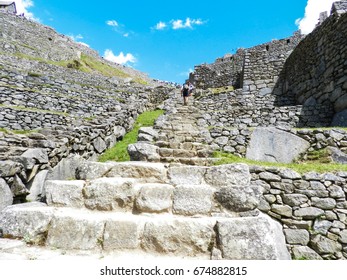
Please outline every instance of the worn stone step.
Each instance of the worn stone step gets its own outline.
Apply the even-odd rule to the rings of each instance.
[[[165,141],[159,141],[155,142],[155,145],[161,148],[169,148],[176,149],[191,150],[196,151],[207,150],[212,151],[212,149],[210,149],[208,145],[196,142],[190,142],[176,143],[172,143]]]
[[[167,182],[167,165],[160,163],[147,162],[141,161],[117,162],[108,162],[104,163],[96,162],[82,162],[77,168],[76,175],[76,179],[84,180],[88,180],[93,179],[104,177],[110,177],[108,178],[116,177],[135,178],[143,182],[156,182],[158,183]]]
[[[195,178],[186,183],[181,177],[187,177],[186,170],[181,170],[182,174],[180,175],[175,172],[176,168],[171,175],[170,184],[148,183],[138,183],[135,179],[117,178],[101,178],[90,181],[47,181],[45,187],[46,202],[48,206],[57,207],[81,208],[97,211],[127,212],[139,214],[144,213],[168,213],[186,216],[203,215],[207,217],[214,216],[227,212],[215,197],[216,188],[202,182],[194,182]]]
[[[46,247],[67,250],[77,250],[111,252],[126,252],[138,250],[148,253],[180,256],[187,257],[237,259],[291,259],[285,244],[285,239],[280,224],[267,216],[261,214],[257,217],[233,218],[214,217],[190,218],[173,216],[169,214],[153,215],[134,215],[130,213],[97,213],[82,209],[48,207],[38,203],[28,203],[19,206],[15,205],[7,207],[0,214],[0,223],[5,238],[21,238],[28,243],[39,244]]]
[[[205,158],[197,157],[189,158],[181,157],[183,158],[175,157],[161,157],[160,160],[160,162],[165,163],[179,163],[189,165],[209,166],[220,159],[217,158]]]
[[[179,131],[167,130],[161,130],[162,135],[167,135],[165,136],[171,140],[171,139],[177,137],[185,137],[189,136],[190,137],[200,137],[201,135],[200,131],[196,129],[197,130],[183,130]]]
[[[181,149],[162,148],[161,148],[159,150],[159,155],[163,157],[195,157],[197,156],[197,152],[193,150]]]
[[[92,261],[99,260],[116,262],[120,260],[120,259],[125,262],[132,262],[137,261],[141,262],[150,260],[157,261],[182,261],[182,256],[166,255],[158,253],[148,252],[141,250],[132,250],[120,251],[111,250],[107,251],[99,250],[68,250],[44,246],[40,246],[26,243],[24,240],[0,238],[0,261],[17,260],[47,260],[56,261],[54,260],[63,261]],[[209,256],[204,257],[200,255],[198,256],[190,256],[192,257],[185,256],[184,259],[200,260],[201,259],[209,259]]]

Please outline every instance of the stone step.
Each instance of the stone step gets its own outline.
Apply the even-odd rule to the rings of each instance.
[[[139,183],[136,179],[118,178],[100,178],[89,181],[47,181],[45,185],[46,202],[48,206],[57,207],[84,208],[95,211],[129,212],[132,213],[167,213],[182,214],[174,209],[173,205],[184,205],[184,197],[175,196],[175,187],[169,184],[151,183]],[[211,216],[211,206],[208,211],[199,213]],[[212,196],[213,188],[210,188],[210,205],[212,205]],[[196,214],[188,211],[186,213],[192,215]],[[199,189],[199,185],[194,188]]]
[[[163,157],[195,157],[197,156],[197,152],[193,150],[180,149],[164,148],[160,148],[159,151],[159,155]]]
[[[112,178],[113,177],[135,178],[139,181],[144,182],[150,182],[163,183],[167,182],[167,165],[161,163],[157,163],[140,161],[118,162],[108,162],[104,163],[96,162],[89,162],[82,162],[77,168],[76,175],[76,179],[83,180],[89,180],[104,177]]]
[[[211,158],[195,157],[189,158],[181,157],[161,157],[160,160],[160,162],[165,163],[179,163],[189,165],[207,166],[211,166],[212,165],[220,159],[216,158]]]
[[[56,261],[54,260],[63,261],[94,261],[99,260],[116,262],[120,260],[124,261],[125,263],[137,261],[141,262],[150,260],[157,261],[163,261],[167,262],[174,261],[182,261],[182,256],[166,255],[158,253],[148,252],[137,250],[116,251],[114,250],[105,251],[101,250],[68,250],[28,244],[24,240],[0,238],[0,261],[17,260],[47,260]],[[191,257],[185,256],[184,259],[199,260],[204,258],[204,256],[193,256]],[[210,259],[207,255],[205,258]]]
[[[200,137],[201,134],[199,130],[195,129],[196,130],[182,130],[178,131],[170,130],[160,130],[159,133],[160,136],[164,136],[164,135],[169,138],[180,137],[182,136],[187,137],[187,136],[192,137]]]
[[[46,206],[41,203],[28,203],[26,204],[9,206],[0,213],[0,222],[4,238],[22,238],[27,244],[34,244],[67,251],[76,250],[111,252],[124,252],[143,251],[150,254],[163,254],[167,256],[197,257],[203,259],[214,258],[223,259],[291,259],[285,244],[285,239],[280,224],[260,213],[258,217],[230,218],[216,217],[190,218],[173,216],[169,214],[153,215],[136,215],[129,213],[97,213],[83,209],[63,208],[57,208]],[[0,248],[0,256],[2,253],[2,248]]]
[[[161,148],[182,149],[185,150],[201,151],[202,150],[211,150],[208,145],[196,142],[190,142],[176,143],[172,143],[165,141],[158,141],[154,143],[156,144],[155,145]]]
[[[44,186],[43,195],[47,204],[54,207],[84,208],[95,211],[104,211],[138,213],[168,213],[176,215],[188,216],[201,215],[209,217],[219,215],[233,215],[239,211],[253,210],[257,206],[253,202],[258,201],[256,197],[240,198],[234,194],[228,201],[228,205],[238,205],[233,208],[225,207],[224,202],[216,195],[220,188],[230,187],[248,189],[250,181],[250,175],[248,166],[240,164],[208,167],[203,166],[171,165],[165,165],[165,175],[160,177],[163,182],[157,182],[154,173],[148,174],[149,180],[144,174],[142,178],[136,178],[138,173],[135,169],[135,178],[124,178],[117,172],[113,173],[112,164],[90,163],[90,169],[100,170],[105,167],[109,169],[107,176],[99,178],[96,172],[84,180],[47,180]],[[200,158],[200,163],[195,159],[194,165],[207,165],[209,158]],[[191,158],[172,158],[172,162],[178,162],[191,160]],[[248,195],[256,195],[254,191],[250,190]],[[241,207],[237,201],[243,201]],[[132,172],[124,173],[131,176]],[[137,162],[137,166],[142,165]],[[155,165],[164,165],[160,163]]]

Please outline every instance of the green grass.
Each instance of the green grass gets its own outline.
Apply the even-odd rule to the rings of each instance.
[[[238,157],[234,155],[228,153],[220,152],[214,152],[214,157],[221,159],[214,164],[218,165],[234,163],[244,163],[250,165],[254,165],[267,167],[271,167],[288,168],[296,171],[301,174],[305,174],[305,173],[313,171],[320,173],[332,172],[341,171],[347,171],[347,164],[326,163],[322,163],[318,161],[310,161],[287,164],[277,163],[264,162],[256,161]]]
[[[120,162],[125,161],[129,161],[130,157],[127,150],[128,145],[131,144],[136,143],[140,127],[145,127],[152,126],[157,118],[165,112],[162,110],[151,111],[145,112],[139,115],[136,121],[132,130],[125,135],[122,141],[117,142],[115,146],[109,149],[103,154],[99,158],[99,162],[114,161]]]
[[[234,87],[232,86],[223,86],[225,87],[213,88],[209,88],[209,89],[213,94],[217,94],[227,92],[234,91]]]
[[[40,77],[43,75],[41,74],[32,72],[28,72],[28,75],[32,77]]]
[[[41,62],[57,66],[75,69],[86,73],[97,72],[105,76],[112,77],[121,77],[123,78],[130,77],[130,75],[119,69],[111,66],[107,64],[88,55],[82,54],[80,60],[58,61],[53,61],[44,59],[39,57],[35,57],[25,54],[18,52],[14,54],[15,57]],[[136,78],[134,82],[142,83],[146,83],[145,81]]]
[[[323,163],[321,164],[327,163],[331,163],[331,159],[329,155],[329,153],[327,149],[319,149],[321,150],[311,151],[313,152],[308,152],[307,157],[307,161],[314,163]]]
[[[105,76],[112,77],[121,77],[125,78],[126,77],[131,77],[127,73],[109,65],[92,57],[82,54],[81,57],[80,61],[81,65],[79,70],[86,72],[89,72],[96,71]]]
[[[36,133],[40,130],[39,129],[31,130],[9,130],[4,128],[0,128],[0,132],[2,132],[6,134],[12,133],[15,134],[27,135],[32,133]]]
[[[144,85],[148,85],[148,82],[142,79],[143,78],[136,77],[135,79],[134,77],[134,82],[140,84]]]

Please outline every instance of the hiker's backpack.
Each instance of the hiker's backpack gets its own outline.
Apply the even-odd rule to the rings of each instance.
[[[186,84],[184,84],[183,89],[183,94],[188,94],[189,90],[189,86]]]

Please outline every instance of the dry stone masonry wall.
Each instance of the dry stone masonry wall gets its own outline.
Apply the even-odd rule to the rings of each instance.
[[[275,126],[284,125],[294,127],[322,127],[329,126],[333,116],[332,107],[320,105],[304,106],[300,105],[294,106],[283,106],[279,107],[274,105],[274,98],[270,95],[260,98],[255,98],[253,94],[243,94],[240,89],[235,91],[216,94],[203,93],[203,95],[198,97],[196,104],[202,111],[206,112],[204,115],[205,120],[209,126],[242,127]]]
[[[97,72],[84,72],[71,68],[62,67],[54,63],[63,60],[78,60],[82,55],[88,55],[106,67],[111,65],[100,58],[96,52],[57,33],[52,29],[18,16],[0,13],[0,130],[1,185],[3,189],[11,190],[13,198],[9,195],[5,202],[1,202],[1,207],[16,202],[24,201],[28,191],[37,180],[43,180],[48,168],[53,167],[63,159],[74,153],[88,159],[92,159],[111,147],[131,129],[138,115],[144,111],[154,109],[166,99],[170,89],[152,83],[143,73],[120,66],[113,65],[126,76],[125,78],[101,74]],[[137,84],[132,80],[140,78],[149,85]],[[8,131],[27,131],[26,135],[15,134]]]
[[[303,40],[293,52],[285,63],[283,74],[279,82],[282,86],[283,94],[287,96],[291,96],[299,104],[307,105],[324,104],[332,104],[336,113],[344,111],[347,107],[346,103],[347,87],[347,66],[346,62],[347,46],[347,7],[346,2],[337,2],[333,4],[332,15],[328,18]],[[345,125],[346,123],[340,121],[340,125]]]
[[[305,37],[298,32],[291,37],[281,40],[277,40],[248,49],[241,50],[234,55],[218,60],[213,64],[197,66],[190,79],[199,88],[205,89],[209,87],[215,88],[238,84],[242,90],[233,91],[235,95],[239,95],[238,99],[244,98],[243,105],[248,101],[248,107],[247,114],[238,109],[233,109],[239,114],[241,119],[245,116],[247,120],[241,120],[253,126],[257,126],[255,119],[266,119],[261,125],[273,125],[283,121],[283,111],[290,115],[289,122],[294,126],[304,127],[327,126],[344,126],[346,122],[346,110],[347,70],[346,60],[347,16],[346,1],[335,2],[332,9],[332,15],[318,25],[314,31]],[[240,69],[240,64],[242,69],[238,74],[237,82],[235,82],[235,68]],[[267,109],[271,113],[271,117],[267,120]],[[259,107],[266,111],[259,114]],[[231,103],[236,108],[239,103]],[[220,106],[224,101],[217,102]]]
[[[259,204],[257,208],[268,214],[282,223],[287,245],[294,259],[347,259],[347,205],[346,196],[347,192],[346,183],[347,176],[346,172],[320,174],[312,172],[301,175],[289,169],[265,168],[254,166],[250,168],[252,176],[252,183],[262,188],[264,192]]]

